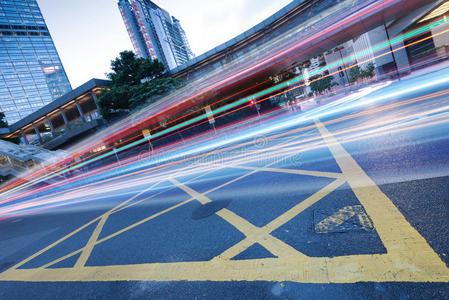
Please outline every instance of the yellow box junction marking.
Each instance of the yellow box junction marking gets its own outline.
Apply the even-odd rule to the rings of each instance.
[[[0,281],[109,281],[132,280],[173,281],[230,281],[241,280],[290,281],[308,283],[348,283],[362,281],[376,281],[449,282],[449,270],[425,240],[408,222],[392,202],[366,174],[332,134],[317,119],[316,126],[343,173],[324,172],[273,168],[268,168],[280,160],[271,163],[261,168],[242,167],[252,171],[203,193],[199,193],[174,179],[169,179],[188,194],[191,198],[141,220],[99,240],[98,237],[104,224],[110,215],[120,210],[137,195],[98,217],[9,269],[0,274]],[[93,267],[86,267],[85,264],[94,246],[194,200],[204,204],[212,201],[205,195],[260,171],[278,172],[332,178],[336,179],[308,198],[299,203],[263,227],[257,227],[230,210],[225,208],[215,213],[246,236],[243,240],[209,261],[165,263],[150,263]],[[309,257],[271,235],[273,231],[289,221],[345,183],[347,182],[371,219],[379,236],[387,250],[387,254],[352,255],[333,257]],[[39,268],[31,269],[17,269],[24,264],[96,222],[98,223],[86,246]],[[230,260],[255,243],[259,243],[278,258]],[[74,268],[62,268],[52,269],[47,267],[79,253],[82,253]]]
[[[276,256],[281,257],[296,257],[300,256],[304,257],[305,255],[295,250],[295,249],[276,238],[268,234],[262,229],[252,224],[228,209],[225,208],[215,213],[231,224],[246,236],[246,238],[250,240],[254,243],[259,243]],[[202,204],[212,202],[210,199],[203,195],[182,184],[174,179],[169,179],[175,184]]]

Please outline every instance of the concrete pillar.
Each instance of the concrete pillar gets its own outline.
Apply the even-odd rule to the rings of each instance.
[[[405,48],[404,47],[404,43],[403,39],[402,41],[390,46],[393,52],[393,57],[395,61],[398,71],[399,74],[409,73],[411,70],[410,61],[409,61],[407,52]],[[391,37],[390,31],[387,27],[385,27],[386,34]]]
[[[47,122],[49,126],[52,136],[55,137],[55,131],[50,119],[48,116],[45,116]]]
[[[29,143],[28,139],[27,139],[25,134],[23,130],[21,128],[20,130],[21,134],[23,139],[24,139],[26,145],[29,145]]]
[[[32,123],[32,125],[38,137],[40,145],[41,144],[43,144],[43,141],[39,131],[35,123]]]
[[[85,122],[87,121],[80,105],[78,101],[76,100],[74,100],[76,106],[83,121]]]
[[[59,108],[60,113],[64,121],[66,128],[66,129],[70,128],[70,126],[67,118],[62,108]]]
[[[100,108],[98,104],[98,101],[96,95],[93,91],[91,91],[91,95],[96,106],[98,114],[100,113]]]
[[[14,170],[15,167],[11,159],[11,157],[6,155],[6,157],[8,162],[8,166],[10,170]]]

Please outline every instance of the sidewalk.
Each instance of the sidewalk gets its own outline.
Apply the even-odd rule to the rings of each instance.
[[[449,60],[448,60],[430,66],[415,70],[410,73],[406,75],[401,77],[401,79],[406,79],[411,78],[422,75],[430,73],[444,69],[449,67]]]
[[[353,86],[346,87],[347,93],[343,87],[337,94],[331,95],[322,95],[317,97],[311,98],[300,103],[301,111],[302,112],[312,109],[345,97],[358,93],[364,89],[371,87],[376,87],[384,84],[389,81],[396,82],[402,80],[410,79],[416,77],[439,71],[445,68],[449,68],[449,61],[445,61],[440,63],[436,64],[420,69],[414,71],[404,76],[401,76],[400,79],[386,80],[366,84],[362,84],[356,88]]]

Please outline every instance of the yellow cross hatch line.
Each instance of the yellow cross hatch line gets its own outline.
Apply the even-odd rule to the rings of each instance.
[[[242,169],[253,170],[264,171],[281,173],[292,174],[311,176],[317,177],[338,178],[344,178],[343,174],[334,172],[323,172],[319,171],[301,170],[292,169],[278,168],[271,168],[265,167],[257,168],[259,167],[241,166],[230,166],[233,168]]]
[[[270,235],[260,228],[255,226],[249,222],[228,209],[225,208],[215,213],[219,216],[232,225],[246,236],[246,238],[250,240],[254,243],[259,243],[277,257],[302,257],[306,256],[278,239]],[[213,201],[205,196],[182,184],[174,179],[169,179],[183,190],[201,203],[205,204]]]
[[[110,216],[111,212],[108,212],[102,216],[96,227],[94,231],[90,237],[80,256],[76,262],[74,267],[77,268],[84,267],[93,249],[98,238],[105,223],[109,216]]]
[[[147,222],[163,214],[188,203],[195,199],[191,198],[189,199],[150,216],[116,232],[95,242],[95,246],[107,240]],[[103,215],[93,220],[52,244],[41,250],[15,266],[14,265],[11,269],[17,268],[52,248],[85,228],[99,220]],[[157,182],[148,188],[110,210],[112,214],[120,211],[135,204],[136,203],[130,203],[127,207],[125,205],[143,193],[153,188],[161,182]],[[213,188],[207,191],[205,194],[210,193],[232,183],[254,174],[258,170],[254,170]],[[84,247],[66,255],[44,265],[39,268],[46,268],[73,256],[83,251]],[[268,166],[272,165],[280,161],[285,158],[281,158],[266,165]],[[149,197],[138,201],[143,201],[152,198],[152,196]]]
[[[343,173],[286,169],[269,167],[286,158],[279,159],[259,168],[237,166],[233,167],[251,171],[202,193],[196,191],[175,179],[169,179],[191,196],[191,198],[158,212],[101,239],[98,238],[102,228],[110,215],[134,205],[131,201],[144,192],[150,190],[152,186],[77,229],[0,274],[0,281],[107,281],[130,280],[175,281],[227,281],[242,280],[289,281],[307,283],[349,283],[363,281],[388,282],[449,282],[449,270],[421,235],[411,226],[393,203],[369,177],[320,120],[316,120],[319,137],[329,149]],[[204,205],[211,201],[206,195],[260,171],[334,178],[332,182],[262,227],[258,227],[226,208],[215,213],[247,236],[210,261],[162,263],[152,263],[90,267],[85,265],[93,248],[103,242],[192,201],[197,200]],[[373,222],[378,235],[387,250],[386,254],[352,255],[333,257],[308,257],[282,241],[272,236],[271,232],[288,222],[344,184],[346,181]],[[84,247],[44,265],[39,268],[29,269],[18,269],[19,267],[98,221],[94,231]],[[278,258],[230,260],[255,243],[259,243]],[[74,268],[47,268],[78,253],[81,253]],[[294,131],[300,133],[305,128]],[[155,195],[138,201],[150,199]]]
[[[345,183],[345,180],[337,179],[326,186],[303,201],[299,203],[260,229],[267,234],[268,234],[280,227],[317,202],[339,187]],[[232,247],[222,253],[213,259],[230,259],[239,254],[255,243],[260,242],[256,240],[251,240],[247,238],[246,239],[238,243]]]

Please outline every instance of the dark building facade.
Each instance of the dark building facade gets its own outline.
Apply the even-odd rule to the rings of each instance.
[[[0,5],[0,110],[5,113],[7,121],[11,124],[23,118],[71,90],[71,86],[68,79],[36,0],[1,0]]]
[[[149,0],[119,0],[118,5],[126,27],[135,51],[138,56],[153,59],[157,59],[163,63],[170,69],[180,66],[192,59],[194,55],[191,50],[185,33],[180,24],[179,20],[173,17],[166,11]]]

